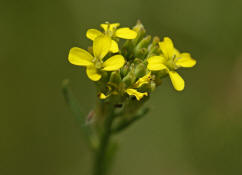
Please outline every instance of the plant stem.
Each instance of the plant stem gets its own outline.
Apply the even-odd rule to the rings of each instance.
[[[106,175],[107,171],[107,159],[106,161],[107,156],[107,152],[109,144],[109,143],[111,136],[111,129],[114,117],[113,110],[110,115],[107,118],[104,124],[104,131],[102,135],[100,140],[100,144],[96,153],[95,158],[94,167],[94,171],[93,175]]]

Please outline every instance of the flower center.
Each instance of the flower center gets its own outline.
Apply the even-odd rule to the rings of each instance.
[[[99,59],[95,57],[94,58],[92,61],[97,69],[101,69],[102,68],[102,64],[103,62]]]
[[[114,34],[116,29],[116,27],[112,26],[109,24],[108,23],[107,31],[104,33],[111,38]]]
[[[166,66],[171,70],[176,70],[178,68],[175,63],[178,58],[177,59],[177,55],[174,54],[173,57],[169,58],[165,63]]]

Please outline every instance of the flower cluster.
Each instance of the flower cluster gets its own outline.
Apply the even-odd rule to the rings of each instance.
[[[87,51],[77,47],[71,48],[68,59],[74,65],[86,67],[86,73],[89,78],[97,83],[98,95],[100,99],[107,100],[111,98],[117,98],[120,103],[130,98],[130,96],[139,101],[144,99],[144,97],[148,98],[151,93],[156,87],[160,85],[163,78],[169,76],[175,90],[180,91],[184,90],[185,83],[181,76],[177,73],[177,69],[193,67],[196,63],[189,53],[182,53],[177,50],[169,37],[164,37],[163,42],[157,37],[153,38],[147,34],[142,24],[139,22],[131,29],[127,27],[119,28],[120,24],[116,23],[111,24],[109,23],[101,24],[102,31],[95,29],[89,29],[86,34],[87,38],[93,41],[93,45]],[[120,41],[120,39],[125,39],[125,41]]]

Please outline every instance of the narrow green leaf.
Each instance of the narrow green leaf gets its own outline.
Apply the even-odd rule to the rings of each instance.
[[[78,120],[83,124],[85,124],[85,118],[80,107],[79,101],[75,98],[71,90],[70,89],[69,85],[69,81],[70,80],[67,79],[63,80],[62,86],[62,90],[65,100],[69,107],[72,112],[76,118]]]
[[[81,107],[79,102],[73,94],[69,86],[69,80],[67,79],[65,79],[62,84],[62,92],[64,96],[65,100],[71,111],[74,115],[77,120],[78,120],[81,126],[82,133],[83,133],[85,137],[88,141],[89,146],[92,148],[96,145],[96,139],[93,134],[92,129],[91,131],[90,125],[86,124],[86,115],[83,114]]]

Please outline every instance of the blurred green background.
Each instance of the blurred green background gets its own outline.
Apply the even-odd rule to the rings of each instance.
[[[85,48],[91,43],[85,36],[86,30],[90,28],[98,28],[100,23],[107,21],[114,22],[120,22],[122,26],[133,26],[137,19],[141,20],[150,34],[162,37],[169,36],[173,39],[177,48],[182,51],[189,51],[198,63],[195,68],[180,72],[186,81],[186,89],[180,93],[174,91],[169,80],[156,90],[147,106],[152,107],[152,112],[146,117],[119,136],[120,147],[112,174],[119,175],[145,175],[150,174],[179,175],[242,175],[242,23],[242,0],[161,0],[157,1],[139,0],[124,0],[120,1],[102,0],[74,0],[44,1],[30,0],[18,1],[3,1],[1,3],[0,16],[1,20],[0,93],[0,175],[89,175],[91,168],[91,157],[80,131],[80,126],[66,105],[61,92],[61,83],[63,79],[69,78],[71,82],[71,87],[80,101],[84,112],[88,113],[95,105],[95,90],[92,82],[88,80],[83,69],[72,65],[67,62],[67,56],[70,48],[74,46]]]

